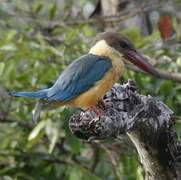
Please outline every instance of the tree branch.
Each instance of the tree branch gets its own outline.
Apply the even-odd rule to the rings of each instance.
[[[126,20],[139,14],[145,12],[151,11],[161,7],[162,3],[154,4],[156,3],[148,2],[150,3],[145,3],[138,8],[135,8],[135,7],[126,11],[122,11],[118,14],[110,16],[102,16],[94,18],[89,19],[85,19],[77,20],[77,19],[59,22],[52,21],[42,20],[43,17],[38,16],[42,19],[41,20],[32,18],[29,14],[23,12],[23,14],[21,11],[17,13],[11,12],[6,13],[6,14],[7,15],[2,18],[17,17],[21,17],[22,19],[26,19],[27,23],[28,22],[38,23],[44,26],[49,27],[49,30],[51,30],[55,28],[62,27],[69,25],[71,26],[73,25],[92,24],[96,24],[114,22],[118,22]]]
[[[181,143],[177,139],[175,132],[171,128],[174,123],[175,123],[171,117],[172,112],[166,105],[150,96],[145,96],[138,93],[137,88],[132,81],[128,81],[128,83],[123,85],[115,84],[113,88],[105,95],[104,100],[110,108],[104,109],[100,104],[96,105],[105,116],[99,117],[92,111],[88,110],[72,116],[69,122],[69,126],[75,136],[79,138],[91,141],[95,139],[104,139],[112,137],[117,137],[121,134],[127,134],[137,149],[141,162],[145,170],[146,180],[173,180],[181,178]]]
[[[62,24],[58,23],[53,25],[52,28],[52,29],[63,26],[68,25],[74,25],[91,24],[98,24],[102,23],[117,22],[123,21],[135,16],[141,13],[155,9],[160,7],[160,4],[155,5],[151,4],[151,7],[149,4],[145,4],[140,7],[136,9],[135,8],[130,10],[126,12],[122,12],[119,14],[111,16],[103,16],[95,18],[87,19],[83,20],[79,20],[67,21]]]
[[[6,117],[0,117],[0,123],[16,123],[20,126],[30,131],[33,129],[33,126],[27,123],[24,123],[17,120]]]
[[[169,80],[176,82],[179,82],[180,84],[181,80],[181,73],[175,73],[162,70],[158,70],[157,68],[157,70],[159,74],[157,77]],[[131,64],[126,64],[126,67],[136,72],[138,72],[143,74],[147,74],[147,73],[139,69],[135,66],[129,65]]]

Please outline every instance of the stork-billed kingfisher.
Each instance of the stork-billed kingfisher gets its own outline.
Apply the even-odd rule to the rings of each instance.
[[[137,66],[141,69],[153,75],[157,75],[158,73],[151,64],[150,64],[138,53],[133,45],[128,38],[118,33],[112,32],[104,32],[99,34],[98,34],[94,41],[93,45],[88,54],[82,56],[72,62],[61,74],[55,83],[52,87],[35,92],[9,92],[8,94],[11,96],[34,98],[40,99],[39,103],[47,103],[54,104],[62,106],[73,106],[83,108],[91,108],[97,113],[95,106],[101,99],[105,94],[113,85],[119,78],[123,73],[125,69],[125,63],[129,61]]]

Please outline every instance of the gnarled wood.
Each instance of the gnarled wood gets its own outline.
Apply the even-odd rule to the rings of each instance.
[[[69,126],[72,130],[73,134],[82,139],[90,140],[99,139],[105,139],[111,137],[116,137],[121,134],[127,134],[135,146],[139,155],[142,164],[145,171],[145,180],[181,180],[181,143],[177,139],[176,133],[171,128],[175,122],[171,117],[172,112],[166,105],[152,97],[139,94],[135,85],[132,81],[128,81],[128,83],[121,85],[116,83],[113,88],[105,95],[104,100],[110,108],[105,109],[100,105],[96,105],[106,116],[99,117],[93,112],[88,110],[72,116],[69,122]]]

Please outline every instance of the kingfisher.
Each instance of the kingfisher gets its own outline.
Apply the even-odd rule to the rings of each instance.
[[[103,32],[96,36],[90,49],[88,54],[82,56],[72,62],[60,75],[57,80],[52,87],[34,92],[9,92],[8,94],[11,96],[33,98],[39,99],[38,104],[52,104],[60,106],[71,106],[80,108],[85,109],[91,108],[95,113],[100,114],[99,111],[95,105],[100,102],[104,104],[102,98],[124,72],[126,63],[130,62],[138,67],[144,71],[156,76],[158,75],[158,71],[141,55],[137,51],[131,41],[125,36],[115,32]],[[37,110],[36,117],[38,116],[40,110]]]

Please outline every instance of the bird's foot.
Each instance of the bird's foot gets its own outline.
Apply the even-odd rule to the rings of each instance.
[[[96,106],[91,106],[89,109],[93,111],[99,116],[105,116],[105,114],[101,112],[100,111]]]
[[[109,105],[108,107],[108,103],[107,105],[103,99],[101,99],[97,102],[102,105],[104,109],[108,109]]]

